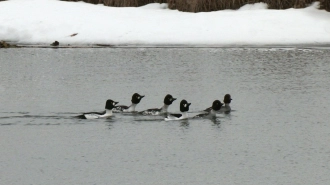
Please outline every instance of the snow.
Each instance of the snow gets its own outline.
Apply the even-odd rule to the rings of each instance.
[[[317,45],[330,44],[330,12],[318,9],[319,3],[315,3],[305,9],[268,10],[266,4],[261,3],[246,5],[237,10],[227,10],[211,12],[190,13],[167,9],[167,4],[159,4],[155,3],[140,7],[129,7],[121,8],[90,4],[82,2],[65,2],[57,0],[9,0],[0,2],[0,40],[3,40],[20,44],[49,44],[57,40],[61,45],[66,44],[76,45],[97,44],[124,45],[149,45],[153,46],[170,45],[198,45],[215,46],[238,45],[292,45],[296,44]],[[69,36],[76,33],[76,36]]]

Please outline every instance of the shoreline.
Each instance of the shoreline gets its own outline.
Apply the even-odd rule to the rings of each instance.
[[[257,44],[235,45],[236,44],[228,45],[206,45],[208,44],[202,45],[183,45],[185,44],[179,45],[147,45],[139,44],[119,45],[115,45],[97,44],[93,44],[71,45],[63,45],[55,46],[39,44],[14,44],[10,43],[10,44],[16,46],[14,47],[9,47],[12,48],[45,48],[62,49],[66,49],[70,48],[74,49],[83,48],[286,48],[307,49],[330,49],[330,43],[320,44],[285,44],[281,45],[275,44],[257,45]],[[7,48],[2,48],[5,49],[9,49]]]

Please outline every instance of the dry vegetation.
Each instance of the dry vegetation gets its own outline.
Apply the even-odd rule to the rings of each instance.
[[[142,6],[151,3],[167,3],[167,0],[82,0],[85,2],[95,4],[103,4],[107,6],[122,7],[133,7]],[[63,0],[66,1],[82,1],[80,0]]]
[[[254,3],[263,2],[268,4],[268,8],[273,9],[301,8],[303,8],[316,1],[314,0],[82,0],[85,2],[95,4],[103,4],[107,6],[122,7],[135,7],[145,5],[151,3],[168,3],[170,9],[177,9],[181,11],[190,12],[206,12],[227,9],[237,9],[246,4],[250,4]],[[330,11],[330,0],[318,0],[321,4],[320,8],[325,10]],[[81,1],[79,0],[63,0],[66,1]]]
[[[4,41],[0,41],[0,48],[16,48],[19,46],[11,44],[10,44]]]

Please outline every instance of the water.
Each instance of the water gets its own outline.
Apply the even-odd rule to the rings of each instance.
[[[246,49],[224,48],[123,48],[111,49],[0,49],[0,126],[0,184],[167,184],[302,184],[330,184],[330,128],[329,123],[330,49],[277,49],[254,48]],[[189,111],[191,116],[210,106],[215,99],[223,100],[225,93],[231,93],[233,100],[231,106],[233,110],[230,114],[218,114],[216,120],[202,119],[183,121],[165,122],[162,117],[146,117],[127,114],[116,114],[115,118],[94,120],[79,120],[71,118],[83,112],[103,111],[106,100],[110,98],[126,105],[130,105],[131,95],[136,92],[146,96],[137,107],[137,111],[161,106],[164,96],[169,93],[178,99],[169,108],[169,112],[179,112],[179,101],[185,99],[192,104]]]

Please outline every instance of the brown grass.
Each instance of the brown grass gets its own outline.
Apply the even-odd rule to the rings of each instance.
[[[243,6],[243,5],[261,2],[268,4],[268,9],[277,9],[300,8],[304,8],[316,1],[314,0],[168,0],[169,8],[173,9],[177,9],[181,11],[192,12],[204,12],[220,10],[229,9],[237,9]],[[325,9],[330,11],[330,0],[318,0],[321,4],[321,9]]]
[[[243,0],[230,0],[232,1],[224,0],[169,0],[169,7],[173,9],[177,9],[181,11],[194,12],[204,12],[220,10],[227,9],[237,9],[246,4],[249,4],[246,2],[250,2],[251,1]],[[256,0],[252,2],[257,2],[257,0]]]
[[[167,3],[167,0],[82,0],[87,3],[98,4],[103,4],[107,6],[122,7],[136,7],[145,5],[151,3]],[[80,0],[63,0],[66,1],[82,1]]]
[[[136,7],[145,5],[151,3],[168,3],[169,9],[178,9],[179,11],[190,12],[205,12],[221,10],[228,9],[237,9],[243,6],[243,5],[261,2],[267,3],[269,9],[277,9],[300,8],[304,8],[308,6],[315,1],[319,1],[321,4],[320,8],[325,10],[330,11],[330,0],[82,0],[85,2],[95,4],[103,4],[107,6],[122,7]],[[81,1],[79,0],[63,0],[66,1]]]

